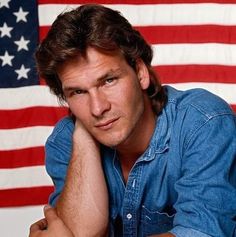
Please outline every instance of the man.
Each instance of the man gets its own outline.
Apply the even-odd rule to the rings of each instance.
[[[236,118],[230,107],[221,99],[202,89],[178,91],[171,87],[161,85],[151,66],[152,50],[139,33],[117,12],[99,5],[85,5],[61,15],[57,18],[47,36],[38,49],[36,55],[39,72],[46,80],[52,91],[60,98],[67,102],[72,114],[58,123],[46,144],[46,168],[55,185],[55,191],[50,197],[50,203],[56,209],[46,208],[45,218],[31,227],[31,237],[40,236],[146,236],[153,235],[161,237],[175,236],[180,237],[234,237],[236,232]],[[48,209],[54,218],[48,217]]]

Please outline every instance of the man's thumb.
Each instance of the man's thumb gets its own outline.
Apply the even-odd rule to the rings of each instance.
[[[49,224],[52,220],[54,220],[58,218],[55,208],[51,207],[50,205],[46,205],[45,207],[44,205],[44,213],[45,217]]]

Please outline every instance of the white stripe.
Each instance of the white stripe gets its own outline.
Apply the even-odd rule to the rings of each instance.
[[[189,83],[179,83],[169,84],[177,89],[182,90],[184,90],[196,88],[202,88],[207,90],[219,96],[229,103],[230,104],[236,104],[236,84],[232,84],[214,83],[195,83],[191,82]]]
[[[52,132],[53,128],[52,126],[37,126],[33,127],[29,127],[13,129],[0,129],[0,150],[8,150],[19,149],[38,146],[44,146],[46,140],[49,135]]]
[[[56,107],[60,106],[60,104],[56,96],[52,94],[49,90],[48,86],[27,86],[29,87],[11,88],[1,88],[0,91],[0,108],[3,109],[9,110],[10,109],[19,109],[36,106],[51,106]]]
[[[228,4],[206,3],[198,3],[194,4],[157,4],[153,5],[149,4],[138,5],[120,4],[104,5],[111,8],[112,8],[121,12],[123,16],[127,18],[132,25],[136,26],[159,25],[190,25],[209,24],[232,25],[236,25],[236,4]],[[69,5],[63,4],[44,4],[39,6],[39,20],[40,26],[47,26],[51,25],[58,15],[62,12],[68,11],[80,5],[78,4],[74,5],[74,4]]]
[[[53,185],[51,180],[49,176],[47,175],[46,171],[45,166],[31,166],[33,167],[29,167],[10,169],[0,169],[0,185],[1,189],[26,188],[29,187],[51,186]]]
[[[228,66],[236,65],[236,44],[230,44],[208,43],[202,44],[169,44],[153,45],[154,56],[152,63],[154,65],[170,65],[199,64],[203,64],[230,65]]]
[[[43,218],[43,207],[42,205],[38,205],[36,206],[12,207],[6,208],[1,208],[0,210],[1,236],[6,237],[23,237],[29,236],[29,229],[30,225],[39,220]],[[18,197],[16,198],[20,198],[22,197]]]

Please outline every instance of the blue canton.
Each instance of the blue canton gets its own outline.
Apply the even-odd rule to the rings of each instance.
[[[5,88],[26,86],[39,84],[39,80],[36,71],[34,56],[34,52],[37,46],[39,36],[38,35],[38,21],[37,2],[34,0],[27,1],[5,0],[0,0],[0,71],[1,75],[0,80],[0,88]]]

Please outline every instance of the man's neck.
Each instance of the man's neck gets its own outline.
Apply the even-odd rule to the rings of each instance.
[[[134,132],[128,140],[128,141],[123,144],[118,146],[117,149],[118,156],[121,164],[123,176],[124,176],[125,181],[127,181],[129,173],[133,166],[137,160],[145,151],[148,147],[153,134],[155,129],[156,121],[156,116],[151,107],[152,106],[147,106],[149,107],[145,109],[143,118],[141,120],[138,125],[138,126],[143,129],[137,129],[137,133],[135,130]]]

